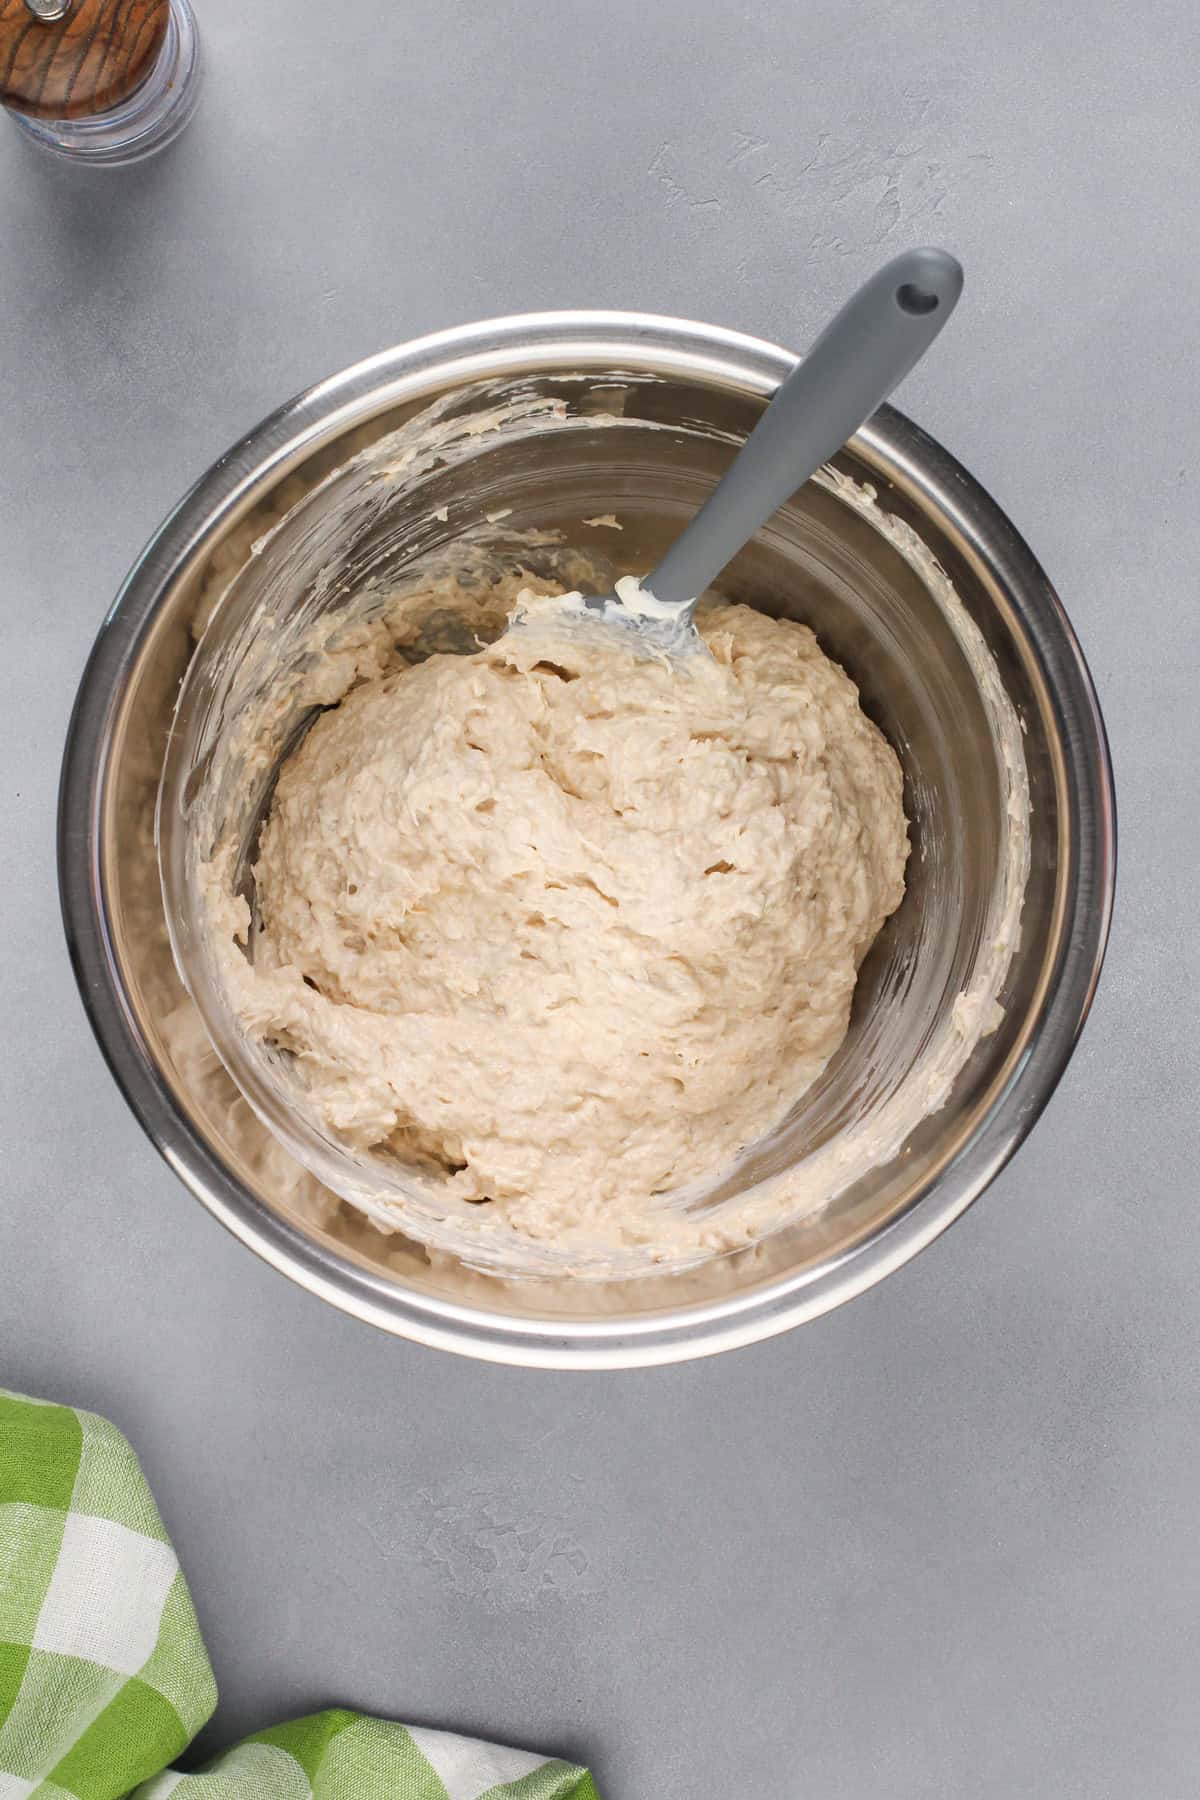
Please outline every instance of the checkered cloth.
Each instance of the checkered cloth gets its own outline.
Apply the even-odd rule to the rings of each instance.
[[[598,1800],[588,1772],[562,1762],[336,1710],[263,1731],[193,1775],[167,1769],[211,1715],[218,1695],[186,1584],[139,1466],[127,1442],[111,1424],[89,1413],[0,1393],[0,1800],[166,1800],[416,1800]]]

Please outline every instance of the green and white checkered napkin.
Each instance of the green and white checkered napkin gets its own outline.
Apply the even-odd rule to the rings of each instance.
[[[122,1800],[311,1800],[598,1800],[590,1776],[581,1768],[521,1752],[336,1710],[265,1730],[192,1775],[168,1770],[216,1707],[216,1686],[184,1578],[134,1454],[115,1427],[89,1413],[0,1393],[0,1800]]]

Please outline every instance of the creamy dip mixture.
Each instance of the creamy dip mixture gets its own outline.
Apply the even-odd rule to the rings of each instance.
[[[235,1013],[252,1036],[292,1053],[307,1108],[346,1146],[396,1156],[536,1241],[645,1241],[666,1197],[707,1187],[788,1112],[844,1039],[859,963],[903,894],[908,841],[898,758],[860,708],[856,688],[805,627],[724,602],[707,606],[697,620],[709,653],[676,660],[644,654],[620,632],[581,632],[561,604],[523,595],[524,618],[474,655],[435,654],[416,665],[375,655],[339,703],[321,714],[282,767],[254,867],[257,913],[251,953],[226,963]],[[231,936],[248,941],[251,913],[217,871]]]

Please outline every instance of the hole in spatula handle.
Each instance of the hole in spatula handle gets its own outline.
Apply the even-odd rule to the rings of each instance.
[[[902,311],[913,316],[925,316],[936,310],[939,305],[939,299],[937,295],[924,289],[913,283],[905,283],[896,290],[896,301]]]

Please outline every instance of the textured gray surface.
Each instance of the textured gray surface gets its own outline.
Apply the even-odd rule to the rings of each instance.
[[[608,1800],[856,1800],[1017,1795],[1192,1800],[1199,1747],[1200,1541],[1200,1246],[1195,1217],[1198,961],[1193,911],[1198,714],[1195,312],[1198,16],[1192,0],[1047,8],[1038,0],[722,4],[337,0],[205,0],[208,92],[192,133],[158,163],[114,177],[56,169],[0,127],[0,824],[7,869],[0,906],[0,1309],[4,1384],[105,1409],[136,1438],[191,1577],[224,1697],[209,1743],[320,1703],[342,1701],[589,1758]],[[963,256],[969,287],[957,319],[899,401],[961,456],[1021,524],[1059,585],[1089,653],[1113,736],[1123,828],[1119,912],[1106,979],[1082,1048],[1034,1139],[973,1213],[913,1265],[840,1313],[768,1345],[705,1364],[611,1378],[491,1370],[384,1339],[292,1289],[223,1234],[162,1167],[123,1108],[87,1032],[59,937],[52,853],[56,767],[75,682],[102,611],[137,549],[179,493],[244,427],[309,380],[391,341],[472,317],[550,305],[609,304],[691,314],[799,343],[882,254],[931,237]]]

